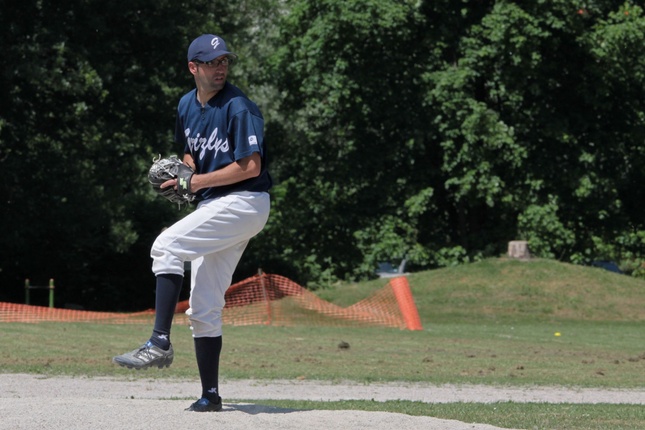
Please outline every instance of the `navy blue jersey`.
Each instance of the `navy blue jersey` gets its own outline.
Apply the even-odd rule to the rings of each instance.
[[[179,103],[175,131],[175,141],[184,146],[184,152],[192,156],[198,174],[212,172],[258,152],[262,160],[260,176],[225,186],[202,189],[198,193],[199,199],[208,199],[240,191],[268,191],[272,184],[267,168],[267,152],[263,133],[264,119],[258,107],[238,88],[227,82],[224,87],[203,107],[197,99],[197,89],[193,90],[183,96]]]

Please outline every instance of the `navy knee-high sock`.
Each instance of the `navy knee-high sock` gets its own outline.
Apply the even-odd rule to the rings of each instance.
[[[156,291],[155,322],[150,342],[157,347],[167,350],[170,345],[170,335],[171,327],[176,307],[183,283],[183,276],[175,274],[159,274],[156,279]]]
[[[194,342],[197,362],[202,388],[202,396],[214,403],[218,403],[222,400],[219,395],[218,379],[219,363],[220,355],[222,347],[222,336],[217,337],[210,337],[194,338]]]

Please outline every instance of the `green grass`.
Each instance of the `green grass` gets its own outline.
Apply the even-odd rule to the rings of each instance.
[[[645,281],[613,273],[602,269],[572,265],[546,260],[523,261],[502,259],[491,259],[480,262],[438,270],[415,273],[408,276],[423,325],[441,322],[503,322],[516,323],[525,321],[534,322],[565,321],[636,321],[645,322]],[[379,279],[367,283],[344,285],[318,292],[321,298],[343,306],[351,305],[386,284],[387,280]]]
[[[468,265],[410,275],[409,279],[424,328],[420,331],[374,328],[226,326],[221,367],[221,378],[292,379],[369,382],[402,381],[509,386],[553,386],[641,389],[645,387],[645,282],[593,268],[587,268],[546,261],[521,262],[496,259]],[[0,323],[0,372],[127,377],[197,378],[190,329],[177,325],[172,332],[176,355],[172,368],[162,371],[134,372],[113,366],[111,356],[133,348],[150,336],[150,325],[104,325],[85,323],[48,323],[32,324]],[[257,401],[266,405],[307,409],[355,409],[387,411],[485,423],[503,427],[539,429],[645,429],[645,407],[629,405],[600,405],[485,403],[430,404],[417,402],[319,402]],[[316,292],[320,297],[343,306],[351,305],[385,285],[385,279],[339,286]],[[339,349],[340,341],[349,343],[350,349]]]
[[[645,346],[643,342],[644,323],[568,323],[548,325],[525,323],[518,325],[435,324],[417,332],[378,328],[284,327],[226,327],[221,367],[223,378],[342,380],[364,382],[405,381],[415,382],[531,386],[561,385],[575,387],[642,388],[645,372]],[[74,323],[12,324],[3,324],[6,329],[0,356],[0,371],[55,374],[106,376],[130,375],[131,371],[114,366],[110,361],[113,355],[133,348],[148,337],[150,328],[142,325],[123,326]],[[195,363],[191,337],[187,327],[176,327],[173,334],[176,356],[172,367],[158,376],[180,378],[195,377]],[[350,349],[339,349],[340,341],[349,343]],[[563,333],[560,337],[553,336],[556,331]]]
[[[312,402],[310,401],[257,400],[250,402],[291,410],[295,409],[304,410],[318,409],[323,410],[355,410],[400,413],[416,416],[431,416],[436,418],[457,420],[469,423],[485,423],[504,428],[539,430],[545,429],[590,430],[641,430],[645,428],[645,413],[642,405],[624,405],[596,404],[592,405],[570,404],[521,403],[505,402],[487,404],[481,403],[464,403],[432,404],[419,402],[399,401],[376,402],[369,401]]]

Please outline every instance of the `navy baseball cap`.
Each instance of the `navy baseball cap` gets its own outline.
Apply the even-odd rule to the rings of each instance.
[[[187,58],[189,62],[195,60],[207,62],[224,55],[236,58],[238,57],[233,53],[228,51],[225,42],[221,37],[211,34],[203,34],[192,41],[188,49],[188,53]]]

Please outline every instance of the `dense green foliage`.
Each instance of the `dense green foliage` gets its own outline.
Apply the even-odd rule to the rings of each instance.
[[[286,44],[274,58],[278,86],[286,91],[282,108],[291,114],[285,138],[289,140],[289,180],[280,184],[284,195],[280,213],[290,217],[289,231],[281,237],[283,254],[310,255],[310,260],[294,258],[298,273],[310,273],[313,278],[329,269],[337,276],[367,275],[378,261],[407,256],[415,266],[436,267],[503,253],[509,239],[527,239],[535,255],[583,263],[602,258],[637,264],[642,260],[644,240],[642,199],[644,63],[637,47],[645,41],[643,9],[633,5],[601,0],[582,10],[565,1],[547,2],[428,2],[334,1],[299,1],[281,26]]]
[[[70,301],[90,308],[135,309],[150,306],[153,292],[148,249],[158,231],[183,214],[150,193],[144,175],[154,154],[181,152],[172,143],[174,109],[180,95],[193,86],[183,60],[188,42],[202,32],[221,33],[241,58],[230,78],[257,101],[266,116],[272,174],[275,180],[273,214],[265,231],[250,244],[236,277],[246,277],[261,267],[315,288],[338,279],[368,278],[379,261],[407,258],[413,268],[440,267],[502,254],[509,240],[528,239],[534,255],[581,263],[602,259],[616,260],[628,272],[642,276],[645,253],[645,188],[645,60],[640,53],[645,41],[645,14],[634,1],[593,0],[581,7],[568,1],[267,0],[177,2],[72,0],[63,6],[37,0],[1,1],[0,162],[6,177],[0,186],[4,202],[0,218],[5,231],[0,240],[0,299],[21,300],[24,277],[39,283],[56,277],[61,305]]]

